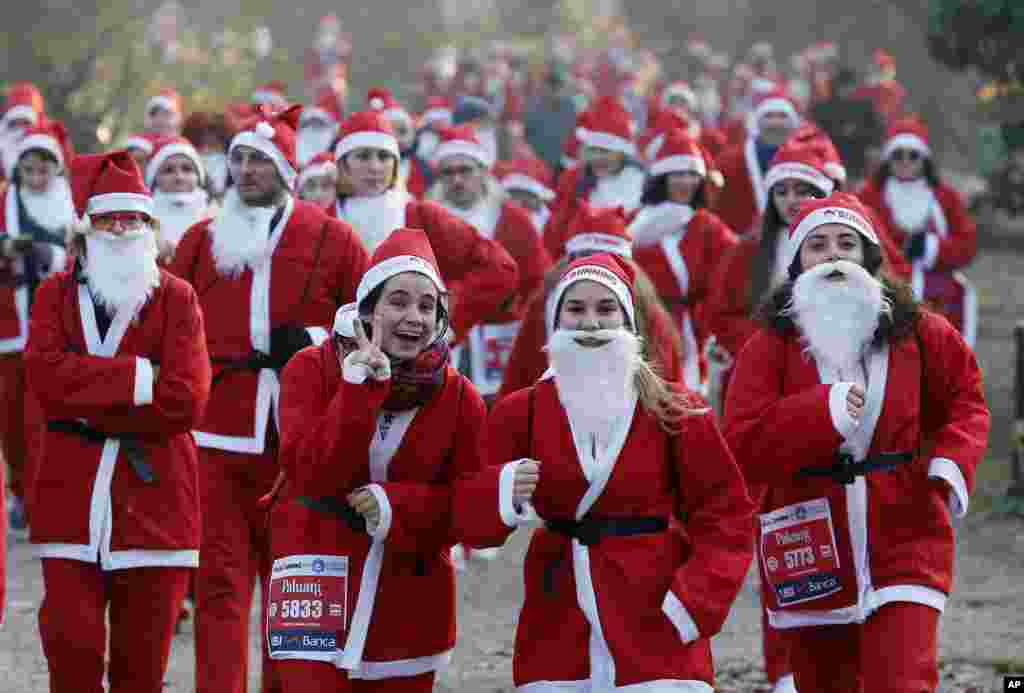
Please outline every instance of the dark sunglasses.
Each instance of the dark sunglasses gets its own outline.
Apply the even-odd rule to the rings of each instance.
[[[921,159],[922,157],[921,153],[915,150],[899,149],[894,151],[893,151],[890,158],[895,161],[904,160],[911,162],[915,162]]]
[[[446,167],[438,169],[438,175],[443,178],[448,179],[454,178],[455,176],[467,177],[471,175],[475,172],[475,168],[471,166],[465,165],[464,166]]]

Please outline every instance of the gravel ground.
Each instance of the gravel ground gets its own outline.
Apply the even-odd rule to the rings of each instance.
[[[1002,690],[1002,674],[1011,672],[1024,674],[1024,521],[995,517],[982,509],[987,506],[983,495],[976,494],[976,509],[960,527],[956,587],[941,624],[942,693],[985,693]],[[466,572],[460,574],[459,641],[450,667],[439,677],[436,692],[485,693],[511,691],[511,667],[514,626],[521,597],[521,563],[528,537],[520,531],[493,562],[471,562]],[[993,412],[992,455],[979,473],[983,493],[1000,494],[1005,488],[1007,443],[1010,431],[1012,374],[1012,327],[1024,303],[1024,255],[994,248],[982,254],[967,273],[978,287],[982,313],[977,354],[986,374],[987,393]],[[8,602],[5,626],[0,630],[0,693],[44,693],[47,689],[47,672],[37,633],[36,613],[42,592],[40,569],[25,543],[12,543],[8,557]],[[720,693],[748,693],[767,690],[761,668],[757,596],[752,582],[748,579],[721,634],[713,640]],[[193,691],[193,637],[187,627],[174,641],[165,691],[175,693]],[[252,662],[258,662],[259,633],[252,628]],[[257,691],[256,676],[252,677],[250,691]]]

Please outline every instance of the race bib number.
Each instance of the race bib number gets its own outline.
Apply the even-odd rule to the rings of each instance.
[[[495,394],[500,388],[504,371],[507,366],[511,352],[519,327],[519,321],[500,324],[484,324],[476,326],[470,333],[470,348],[472,360],[471,380],[483,396]]]
[[[268,640],[271,657],[279,659],[304,659],[318,661],[332,661],[335,651],[343,648],[347,632],[348,556],[296,555],[277,559],[273,565],[268,593]]]
[[[829,504],[826,499],[821,498],[787,506],[760,516],[760,555],[767,579],[775,593],[779,606],[784,607],[824,598],[839,591],[842,587],[838,573],[839,562]]]

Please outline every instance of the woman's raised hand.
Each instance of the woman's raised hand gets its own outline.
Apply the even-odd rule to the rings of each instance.
[[[350,355],[351,363],[363,366],[375,380],[382,381],[388,380],[391,376],[390,367],[390,362],[386,354],[381,350],[382,335],[383,331],[378,318],[373,317],[373,324],[372,337],[368,339],[361,319],[357,317],[353,321],[353,327],[358,349]]]

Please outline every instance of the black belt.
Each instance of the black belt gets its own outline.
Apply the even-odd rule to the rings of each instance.
[[[119,434],[107,433],[93,428],[78,420],[49,420],[47,424],[47,430],[51,432],[58,432],[78,435],[90,441],[102,444],[108,439],[117,439],[121,442],[120,450],[134,471],[145,484],[153,483],[157,480],[154,470],[147,460],[144,446],[135,436],[128,434]]]
[[[342,499],[331,496],[316,497],[298,496],[296,500],[312,510],[337,516],[351,529],[356,532],[365,532],[367,527],[365,518],[358,513]]]
[[[668,521],[665,517],[641,516],[617,518],[586,517],[582,520],[558,519],[545,520],[545,526],[548,530],[579,541],[586,546],[593,546],[610,537],[623,537],[663,532],[668,529]],[[545,568],[544,579],[545,592],[550,593],[554,592],[554,580],[556,572],[564,560],[563,556],[549,562]]]
[[[852,455],[844,453],[836,454],[836,460],[832,465],[825,467],[805,467],[797,471],[798,476],[817,477],[829,477],[838,483],[847,484],[852,484],[857,476],[864,476],[869,473],[880,471],[890,471],[902,464],[908,463],[914,460],[915,456],[913,452],[892,452],[872,455],[857,463]]]
[[[249,356],[239,359],[230,359],[214,358],[210,361],[216,365],[220,365],[221,369],[211,381],[211,387],[215,384],[226,374],[232,371],[243,370],[247,370],[255,372],[265,369],[277,369],[280,365],[267,354],[257,351],[253,351]]]
[[[689,301],[688,297],[677,297],[661,296],[660,299],[664,305],[684,307],[689,306]]]

